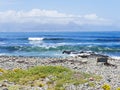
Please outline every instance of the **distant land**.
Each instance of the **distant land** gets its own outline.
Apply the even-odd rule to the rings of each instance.
[[[75,32],[88,31],[86,32],[93,31],[120,31],[120,28],[119,27],[111,26],[102,26],[86,25],[80,25],[82,26],[73,23],[65,24],[67,25],[61,24],[47,24],[31,23],[1,23],[0,26],[0,32]]]

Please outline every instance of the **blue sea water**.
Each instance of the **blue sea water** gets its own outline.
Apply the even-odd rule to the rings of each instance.
[[[80,50],[89,51],[93,51],[99,53],[108,55],[113,56],[120,56],[120,32],[13,32],[5,33],[7,32],[1,32],[0,35],[0,55],[26,56],[32,56],[49,57],[59,57],[64,56],[62,53],[63,50],[71,50],[82,51]]]

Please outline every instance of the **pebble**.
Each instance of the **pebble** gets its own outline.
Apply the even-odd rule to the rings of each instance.
[[[8,88],[4,88],[3,90],[8,90]]]
[[[94,81],[94,78],[92,77],[88,79],[91,81]]]
[[[0,56],[0,68],[3,68],[8,70],[10,69],[19,68],[26,69],[30,67],[32,67],[38,65],[61,65],[77,71],[84,72],[92,74],[96,74],[102,76],[103,78],[100,82],[96,82],[96,87],[90,87],[86,85],[81,85],[77,86],[77,87],[73,85],[71,86],[66,87],[66,90],[75,90],[73,89],[77,90],[101,90],[101,85],[104,85],[102,84],[107,83],[111,85],[114,89],[120,86],[120,60],[109,60],[109,63],[114,64],[118,67],[117,68],[110,66],[106,66],[102,64],[97,64],[96,66],[96,58],[86,58],[88,59],[84,58],[85,59],[80,58],[76,59],[77,58],[48,58],[32,57],[18,57],[12,56],[14,57],[10,56]],[[6,80],[4,80],[4,83],[0,83],[0,88],[4,86],[4,87],[8,87],[7,86],[6,82],[7,83],[11,85],[15,84],[13,83],[8,83],[8,81]],[[79,61],[86,62],[88,63],[83,64],[76,62]],[[95,81],[93,77],[89,78],[89,80],[94,82]],[[64,60],[64,62],[57,62],[57,60]],[[45,89],[41,89],[40,87],[40,90],[47,90]],[[9,89],[5,88],[3,89],[7,90]],[[55,61],[55,63],[51,63],[54,61]],[[45,80],[48,81],[48,79]],[[33,89],[28,89],[31,90]],[[70,89],[71,87],[72,89]],[[75,89],[76,88],[78,89]]]

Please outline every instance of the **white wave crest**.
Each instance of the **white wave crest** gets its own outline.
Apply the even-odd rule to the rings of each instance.
[[[8,55],[7,54],[3,53],[0,53],[0,56]]]
[[[114,59],[120,60],[120,57],[118,56],[112,56],[113,60]]]
[[[45,38],[33,37],[29,37],[28,40],[33,41],[41,41]]]
[[[6,44],[4,42],[0,42],[0,45]]]

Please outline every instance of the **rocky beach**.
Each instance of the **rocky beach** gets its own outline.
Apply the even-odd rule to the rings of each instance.
[[[101,76],[102,78],[99,82],[94,80],[94,78],[92,77],[90,78],[90,82],[94,83],[94,87],[88,85],[88,81],[87,83],[77,85],[77,86],[72,84],[65,87],[65,90],[103,90],[102,87],[102,85],[106,83],[110,85],[111,86],[111,90],[116,90],[116,88],[120,87],[120,61],[119,59],[115,59],[109,58],[108,61],[109,65],[107,65],[101,62],[97,62],[97,57],[89,57],[85,58],[77,57],[71,57],[53,58],[49,58],[33,57],[11,56],[0,56],[0,68],[3,69],[8,70],[12,70],[16,68],[25,69],[25,70],[31,67],[38,66],[48,66],[46,65],[55,66],[61,66],[66,67],[70,69],[78,72],[82,72],[90,74],[95,74]],[[13,82],[9,82],[8,80],[4,80],[0,82],[0,90],[9,90],[8,87],[10,86],[14,86],[17,85]],[[23,89],[15,89],[18,90],[48,90],[47,87],[48,86],[40,87],[28,87],[24,86]],[[2,75],[2,71],[0,74],[1,75]]]

